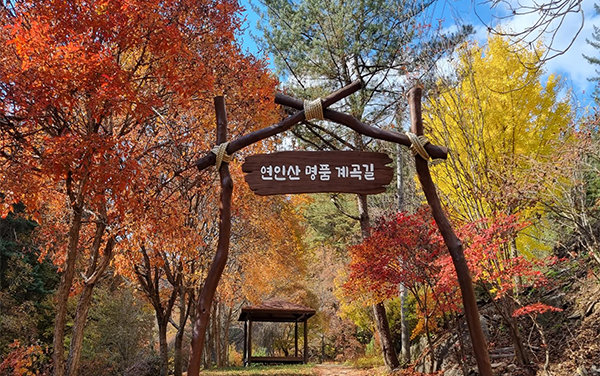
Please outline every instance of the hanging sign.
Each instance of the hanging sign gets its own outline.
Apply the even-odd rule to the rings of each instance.
[[[251,189],[258,195],[269,195],[303,193],[320,193],[327,192],[369,194],[381,193],[385,191],[393,176],[393,168],[385,166],[393,161],[384,153],[344,151],[328,151],[320,152],[292,151],[267,154],[260,154],[247,157],[242,169],[245,174],[245,178]]]

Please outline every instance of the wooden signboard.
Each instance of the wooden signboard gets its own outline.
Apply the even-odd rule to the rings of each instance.
[[[384,192],[393,177],[393,168],[385,166],[393,161],[384,153],[341,151],[309,152],[304,151],[293,151],[268,154],[260,154],[247,157],[241,169],[246,173],[245,178],[251,189],[258,195],[335,192],[343,193],[374,194]]]

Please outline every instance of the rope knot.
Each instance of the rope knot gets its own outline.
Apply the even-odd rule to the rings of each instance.
[[[218,145],[214,147],[211,151],[212,153],[216,155],[216,161],[215,165],[217,170],[219,170],[222,163],[229,163],[231,160],[231,155],[228,155],[226,151],[227,147],[229,144],[229,142],[225,142]]]
[[[406,132],[406,136],[407,135],[412,145],[411,146],[412,153],[416,156],[417,154],[423,158],[424,160],[429,161],[431,157],[426,150],[425,146],[430,142],[424,135],[418,136],[415,134],[410,132]]]
[[[312,101],[304,100],[304,108],[305,116],[306,120],[318,119],[319,120],[324,120],[322,101],[320,97]]]

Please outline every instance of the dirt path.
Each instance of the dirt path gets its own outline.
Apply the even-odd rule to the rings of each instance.
[[[373,374],[366,370],[355,369],[354,367],[337,364],[330,364],[326,363],[315,366],[314,371],[320,376],[369,376]]]

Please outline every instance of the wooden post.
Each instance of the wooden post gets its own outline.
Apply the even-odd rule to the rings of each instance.
[[[247,364],[248,359],[247,354],[247,349],[248,329],[248,323],[246,319],[244,322],[244,334],[243,353],[243,365],[246,366]]]
[[[476,361],[481,376],[493,376],[487,346],[483,332],[471,277],[464,254],[462,244],[454,232],[451,225],[444,212],[435,188],[428,166],[428,162],[417,154],[415,158],[416,168],[424,193],[432,211],[433,216],[451,255],[457,275],[462,296],[464,309]],[[416,87],[409,91],[408,96],[411,118],[411,132],[419,136],[423,134],[423,128],[421,106],[421,88]]]
[[[304,360],[304,364],[307,364],[308,362],[308,331],[307,318],[304,318]]]
[[[298,357],[298,321],[295,321],[295,355],[293,356]]]
[[[252,351],[252,322],[251,318],[249,318],[248,329],[248,346],[247,363],[248,367],[251,363]]]
[[[188,376],[198,376],[200,371],[201,357],[203,351],[207,325],[209,321],[212,302],[221,276],[227,261],[229,248],[231,228],[231,201],[233,189],[233,182],[230,175],[228,163],[222,163],[219,170],[221,189],[221,196],[219,234],[217,250],[207,276],[198,301],[192,340],[192,348],[188,370]],[[216,145],[226,142],[227,134],[227,121],[224,96],[219,96],[214,99],[216,113],[217,131]]]

